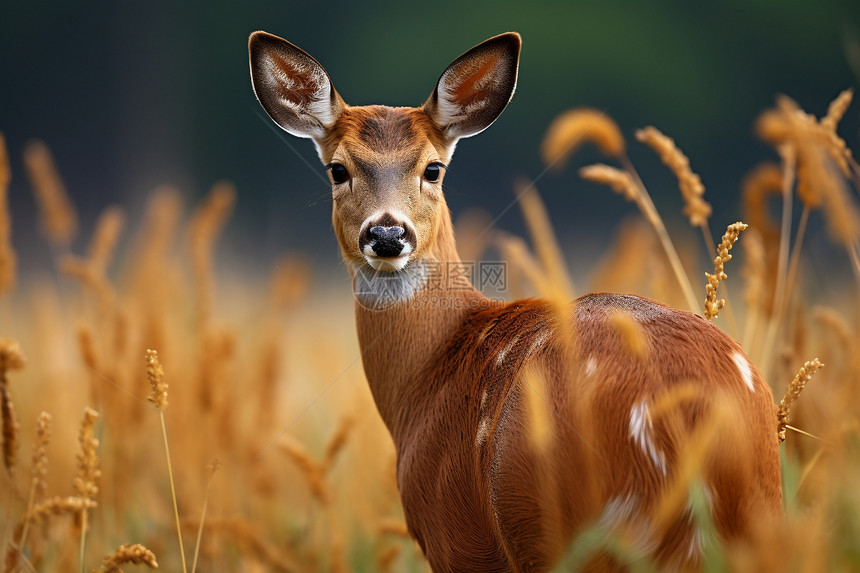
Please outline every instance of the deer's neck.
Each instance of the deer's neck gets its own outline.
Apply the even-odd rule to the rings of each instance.
[[[397,273],[378,273],[365,266],[352,268],[356,302],[357,329],[365,373],[377,406],[396,443],[404,424],[415,410],[423,408],[431,384],[454,383],[450,381],[433,381],[426,379],[426,371],[440,352],[444,350],[469,314],[486,303],[486,299],[461,272],[468,263],[461,262],[456,251],[450,219],[446,217],[437,234],[436,247],[421,260],[411,261],[405,269]]]

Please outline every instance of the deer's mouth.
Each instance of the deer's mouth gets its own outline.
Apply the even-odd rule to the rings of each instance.
[[[375,270],[386,272],[395,272],[404,268],[409,261],[413,252],[411,244],[405,241],[398,247],[396,255],[391,251],[386,251],[384,246],[374,250],[373,246],[369,243],[363,247],[362,252],[367,264]],[[392,256],[383,256],[378,252],[385,253],[392,253]]]

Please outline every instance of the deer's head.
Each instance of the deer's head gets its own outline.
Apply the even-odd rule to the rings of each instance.
[[[250,64],[253,87],[262,107],[281,128],[296,136],[312,139],[331,180],[333,201],[333,225],[345,260],[356,268],[369,267],[377,271],[400,272],[410,261],[440,260],[454,252],[449,213],[442,192],[442,182],[458,139],[480,133],[500,115],[514,93],[521,40],[517,33],[507,33],[489,39],[454,60],[442,74],[428,99],[421,107],[348,106],[335,89],[326,71],[313,57],[287,41],[265,32],[254,32],[249,39]]]

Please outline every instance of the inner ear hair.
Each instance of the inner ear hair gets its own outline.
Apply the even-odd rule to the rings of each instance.
[[[433,92],[424,105],[425,112],[445,131],[447,136],[453,139],[472,136],[488,128],[502,112],[512,97],[516,86],[521,39],[518,33],[510,32],[489,39],[471,49],[453,61],[441,75]]]
[[[252,83],[257,98],[268,115],[283,129],[294,135],[318,140],[324,137],[328,128],[335,123],[345,105],[335,89],[325,69],[309,54],[282,38],[262,31],[252,33],[249,39],[249,53]]]

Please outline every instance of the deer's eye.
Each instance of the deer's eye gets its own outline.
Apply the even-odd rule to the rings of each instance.
[[[429,164],[425,169],[423,175],[424,179],[431,183],[435,183],[439,180],[441,172],[441,168],[445,166],[443,164],[436,162]]]
[[[339,163],[333,163],[328,166],[328,168],[331,174],[332,181],[336,184],[341,184],[346,182],[350,179],[349,173],[345,167],[345,166]]]

